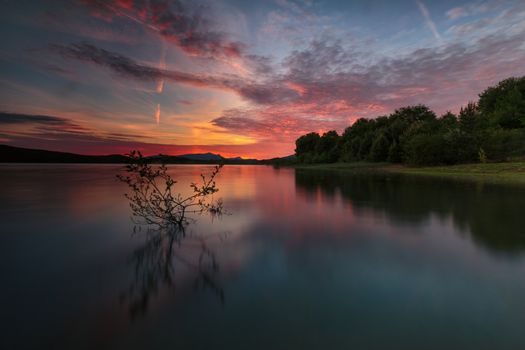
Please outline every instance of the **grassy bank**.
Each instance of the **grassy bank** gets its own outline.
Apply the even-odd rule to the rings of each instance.
[[[410,167],[402,165],[385,163],[369,163],[365,162],[347,163],[320,164],[304,165],[296,165],[295,167],[301,169],[336,170],[340,170],[363,173],[383,173],[402,174],[455,179],[474,180],[490,183],[513,184],[525,185],[525,162],[520,162],[493,163],[477,164],[465,164],[449,166],[417,167]]]

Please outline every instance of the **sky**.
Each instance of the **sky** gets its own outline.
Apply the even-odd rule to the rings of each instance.
[[[268,158],[293,154],[297,137],[309,132],[343,131],[357,119],[388,115],[398,108],[423,103],[440,115],[448,111],[456,112],[489,86],[509,77],[525,75],[525,0],[456,1],[444,0],[279,0],[257,1],[233,0],[68,0],[2,0],[0,19],[0,144],[88,154],[122,154],[136,148],[147,154],[177,154],[211,152],[228,157]]]

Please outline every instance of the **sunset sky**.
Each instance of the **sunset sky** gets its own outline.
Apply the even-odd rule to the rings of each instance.
[[[525,1],[375,0],[270,0],[266,1],[222,0],[195,1],[141,0],[98,1],[94,0],[3,0],[0,25],[0,144],[90,154],[125,153],[132,149],[141,149],[147,154],[174,154],[212,152],[227,156],[266,158],[292,154],[296,137],[311,131],[343,130],[359,117],[371,118],[391,113],[395,108],[424,102],[440,115],[450,109],[455,112],[488,86],[508,77],[525,75]]]

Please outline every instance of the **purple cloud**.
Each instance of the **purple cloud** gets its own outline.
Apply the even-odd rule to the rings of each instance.
[[[142,24],[146,28],[159,33],[162,37],[176,45],[190,55],[210,57],[220,56],[227,57],[239,57],[242,53],[244,48],[241,43],[229,40],[226,34],[213,29],[210,21],[204,16],[202,8],[191,11],[181,1],[175,0],[170,1],[160,0],[153,0],[149,1],[143,0],[83,0],[82,3],[88,5],[98,14],[108,18],[117,17],[123,17]]]

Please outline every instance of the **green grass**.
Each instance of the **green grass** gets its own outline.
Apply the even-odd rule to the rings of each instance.
[[[366,162],[344,163],[301,165],[296,165],[296,168],[302,169],[335,170],[342,170],[361,173],[365,172],[402,174],[455,179],[472,180],[481,181],[491,183],[514,184],[525,185],[525,162],[519,162],[490,163],[478,164],[465,164],[449,166],[415,167],[411,167],[402,165],[385,163],[372,163]]]

